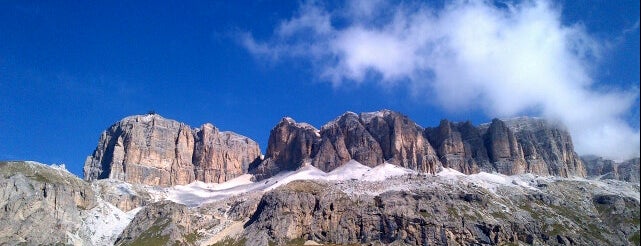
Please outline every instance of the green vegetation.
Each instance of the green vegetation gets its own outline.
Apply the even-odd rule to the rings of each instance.
[[[556,223],[552,225],[552,231],[549,233],[552,235],[562,235],[561,233],[565,232],[566,230],[564,226],[560,224],[556,224]]]
[[[2,161],[0,164],[0,176],[7,178],[11,177],[17,174],[21,174],[28,178],[38,182],[56,184],[70,184],[80,186],[87,183],[69,173],[61,172],[58,170],[39,165],[21,161]]]
[[[220,241],[219,241],[212,245],[210,246],[244,246],[247,240],[246,238],[235,239],[233,238],[227,237]]]
[[[315,194],[313,195],[320,194],[324,189],[325,191],[326,186],[313,181],[301,180],[297,180],[291,182],[284,186],[287,189],[297,192],[302,192],[306,193]]]
[[[295,246],[304,245],[304,244],[306,240],[302,238],[295,238],[297,239],[293,239],[287,242],[286,245],[291,246]]]
[[[162,235],[163,230],[169,225],[169,220],[167,219],[161,221],[161,219],[157,219],[149,229],[145,231],[129,245],[134,246],[157,245],[164,245],[168,243],[170,238],[169,235]]]
[[[507,221],[508,219],[508,217],[504,214],[506,213],[500,212],[492,212],[491,214],[493,218],[499,218]]]
[[[633,245],[640,245],[641,241],[641,238],[640,233],[638,230],[637,232],[630,236],[628,239]]]
[[[428,211],[424,209],[420,209],[419,212],[419,214],[423,217],[428,219],[432,217],[432,215],[431,214],[427,212]]]
[[[523,210],[527,211],[532,217],[534,219],[538,221],[542,220],[541,219],[540,214],[536,211],[534,209],[529,203],[524,203],[526,204],[519,205],[518,207]]]
[[[451,216],[458,217],[459,215],[457,210],[453,207],[448,207],[447,209],[447,213]]]
[[[195,244],[202,236],[201,234],[196,231],[193,232],[186,235],[184,235],[184,237],[187,243],[191,245]]]

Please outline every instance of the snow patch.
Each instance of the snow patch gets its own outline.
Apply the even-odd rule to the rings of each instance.
[[[369,112],[364,112],[360,114],[360,117],[363,122],[367,124],[368,123],[370,123],[372,119],[377,117],[379,118],[383,118],[387,115],[390,114],[391,111],[387,110],[379,110],[381,111]]]
[[[365,174],[363,180],[372,181],[382,181],[392,177],[405,175],[408,174],[417,174],[416,171],[405,168],[395,165],[387,163],[382,164],[377,166],[373,168],[369,172]]]
[[[354,160],[350,160],[350,161],[329,172],[327,176],[326,180],[342,180],[359,179],[363,177],[367,172],[371,171],[371,168],[364,165]]]
[[[99,198],[98,199],[98,205],[84,214],[82,227],[90,237],[90,239],[93,245],[113,245],[117,238],[131,221],[132,221],[134,217],[141,209],[140,207],[127,212],[124,212],[113,205]]]
[[[382,164],[373,168],[367,167],[356,161],[352,160],[345,164],[328,173],[310,165],[305,165],[295,171],[282,172],[270,178],[257,182],[250,181],[254,177],[249,174],[242,175],[226,182],[218,184],[205,183],[198,181],[185,185],[179,185],[167,188],[167,199],[177,203],[184,204],[188,206],[194,207],[224,199],[247,192],[264,192],[269,191],[296,180],[311,180],[334,181],[356,180],[371,181],[381,181],[391,177],[404,175],[417,172],[388,163]]]

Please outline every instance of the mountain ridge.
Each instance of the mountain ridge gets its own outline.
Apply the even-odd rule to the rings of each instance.
[[[491,122],[475,126],[469,122],[453,123],[442,119],[440,126],[423,128],[403,114],[389,110],[383,110],[372,112],[356,113],[349,111],[323,125],[319,130],[305,123],[298,123],[292,119],[282,120],[271,130],[267,149],[264,160],[249,169],[259,180],[284,170],[293,170],[302,165],[309,163],[327,172],[353,159],[370,166],[387,162],[423,172],[434,173],[440,168],[449,167],[467,174],[483,171],[507,174],[531,173],[543,175],[576,176],[584,177],[587,173],[580,158],[574,151],[571,137],[564,126],[540,118],[520,117],[504,120],[495,119]]]

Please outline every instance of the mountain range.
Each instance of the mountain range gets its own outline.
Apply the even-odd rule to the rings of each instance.
[[[639,158],[620,163],[593,156],[578,157],[570,135],[562,124],[539,118],[524,117],[494,120],[480,125],[442,120],[438,126],[422,127],[401,113],[388,110],[360,114],[347,112],[319,128],[284,116],[271,131],[264,155],[254,140],[232,132],[222,131],[208,123],[197,128],[153,114],[126,117],[106,129],[100,136],[97,147],[85,161],[83,181],[61,168],[30,162],[0,162],[0,207],[4,208],[0,220],[5,227],[0,233],[2,244],[147,245],[299,245],[316,243],[382,245],[511,245],[532,244],[639,245]]]

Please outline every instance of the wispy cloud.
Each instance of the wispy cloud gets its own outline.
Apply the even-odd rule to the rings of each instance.
[[[530,1],[498,7],[487,1],[453,1],[437,8],[420,3],[393,4],[383,1],[352,1],[339,9],[328,9],[314,2],[306,2],[291,19],[284,20],[275,28],[272,37],[258,41],[248,33],[242,37],[244,46],[255,55],[272,59],[290,58],[311,60],[316,66],[320,78],[340,87],[375,81],[384,87],[404,84],[414,96],[424,96],[449,110],[482,110],[492,117],[506,117],[531,112],[563,122],[570,130],[574,138],[577,151],[582,154],[593,154],[620,159],[639,155],[639,129],[632,128],[623,118],[638,97],[638,88],[595,89],[591,67],[601,56],[603,48],[599,41],[591,37],[581,25],[565,25],[561,23],[561,12],[547,1]]]

